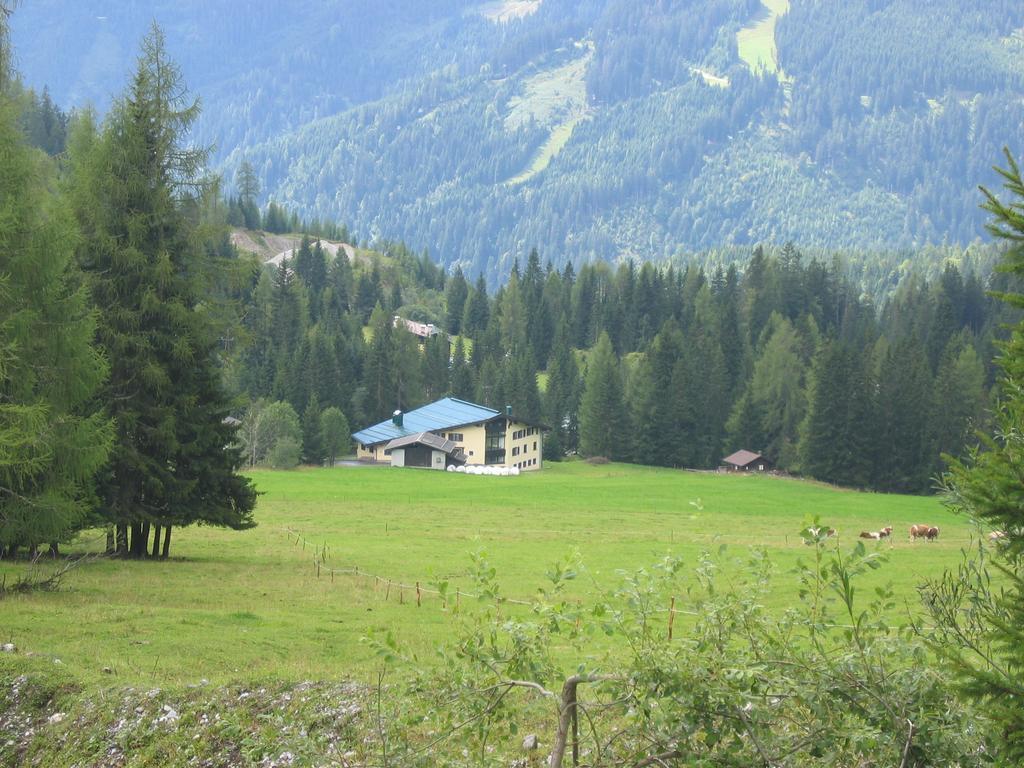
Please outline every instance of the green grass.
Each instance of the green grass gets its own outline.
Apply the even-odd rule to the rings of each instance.
[[[522,94],[511,99],[508,104],[508,112],[505,122],[507,129],[513,130],[531,121],[550,129],[549,136],[537,151],[523,171],[505,182],[510,187],[523,183],[545,170],[570,139],[576,125],[588,115],[585,79],[586,71],[593,55],[593,46],[588,46],[584,55],[561,66],[542,71],[524,81],[522,88]]]
[[[546,567],[576,549],[588,570],[575,584],[575,596],[583,601],[618,581],[617,571],[641,568],[670,552],[693,565],[700,552],[725,546],[739,560],[753,547],[765,547],[779,570],[768,607],[780,610],[796,598],[794,563],[810,553],[796,535],[808,516],[816,514],[840,532],[839,547],[852,547],[859,531],[894,525],[894,539],[879,546],[891,562],[865,579],[863,590],[892,581],[900,600],[914,601],[916,584],[958,562],[960,548],[969,544],[971,529],[932,498],[857,493],[790,479],[687,472],[621,465],[594,466],[574,461],[510,479],[382,468],[346,468],[252,473],[262,495],[257,510],[258,527],[243,533],[201,527],[175,531],[170,562],[94,561],[69,573],[61,591],[10,597],[3,601],[0,642],[14,642],[21,652],[58,660],[79,680],[111,680],[102,670],[108,666],[121,683],[165,685],[195,681],[341,679],[365,676],[372,665],[372,652],[361,640],[369,631],[393,632],[404,648],[431,664],[432,650],[458,632],[458,617],[429,592],[417,608],[413,589],[402,590],[364,575],[317,575],[312,544],[296,545],[285,529],[294,529],[328,551],[328,565],[336,569],[356,567],[365,573],[425,588],[442,579],[467,592],[475,590],[468,573],[471,553],[485,549],[506,597],[528,599],[543,582]],[[942,526],[942,537],[935,543],[907,542],[906,527],[918,521]],[[100,547],[102,538],[92,531],[69,549],[79,552]],[[27,566],[5,563],[0,569],[9,582]],[[478,602],[463,598],[461,612],[478,610]]]
[[[577,116],[554,128],[548,138],[535,154],[526,170],[508,180],[506,185],[513,186],[526,182],[546,169],[552,161],[568,142],[576,126],[585,116]]]
[[[775,27],[778,17],[789,10],[789,0],[762,0],[763,9],[749,25],[737,32],[737,41],[740,57],[754,72],[763,71],[775,74],[778,70],[777,52],[775,42]]]

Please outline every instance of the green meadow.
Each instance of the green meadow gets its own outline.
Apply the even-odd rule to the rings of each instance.
[[[775,27],[778,17],[789,10],[789,0],[762,0],[762,8],[752,22],[737,33],[737,41],[739,56],[754,72],[763,71],[773,74],[779,70],[775,42]]]
[[[584,603],[617,584],[619,573],[646,567],[668,554],[679,555],[690,568],[704,551],[723,553],[724,569],[740,575],[752,547],[766,550],[777,570],[767,607],[780,611],[797,600],[795,563],[812,555],[798,532],[815,514],[840,534],[827,546],[854,547],[859,531],[894,526],[892,540],[868,545],[887,554],[887,565],[863,578],[862,593],[891,582],[898,598],[899,622],[916,604],[916,585],[956,564],[975,531],[932,498],[860,493],[787,478],[702,473],[614,464],[568,462],[516,477],[483,477],[377,467],[351,467],[251,473],[261,493],[255,530],[235,532],[209,528],[175,529],[170,561],[135,562],[98,558],[69,571],[58,591],[9,596],[0,603],[0,642],[14,642],[20,653],[57,661],[79,681],[115,678],[126,684],[162,685],[271,679],[367,679],[376,661],[365,637],[391,632],[404,651],[431,665],[435,648],[456,636],[464,616],[483,609],[470,574],[472,554],[482,554],[496,570],[505,611],[523,610],[514,601],[528,601],[544,583],[548,567],[576,551],[586,569],[573,584],[571,597]],[[908,542],[907,527],[922,521],[943,529],[937,542]],[[77,554],[102,548],[102,532],[91,532],[65,549]],[[29,566],[5,562],[0,569],[8,584]],[[447,582],[447,604],[434,590]],[[686,614],[686,594],[676,604]]]

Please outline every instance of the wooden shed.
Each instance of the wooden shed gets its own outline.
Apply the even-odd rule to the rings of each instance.
[[[768,472],[773,470],[774,466],[772,462],[761,454],[746,450],[741,449],[722,460],[723,468],[728,471],[749,472]]]
[[[391,440],[385,447],[384,453],[391,456],[391,467],[411,467],[444,470],[450,465],[461,465],[466,463],[466,457],[462,449],[453,441],[429,432],[423,432]]]

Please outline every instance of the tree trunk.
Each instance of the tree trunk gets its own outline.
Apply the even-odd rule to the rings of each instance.
[[[558,726],[552,751],[549,758],[549,768],[561,768],[566,748],[571,733],[573,737],[573,750],[574,760],[578,760],[578,740],[574,723],[577,713],[577,688],[580,683],[592,683],[612,679],[608,676],[589,674],[571,676],[563,685]]]
[[[131,527],[131,538],[129,546],[130,554],[131,558],[141,558],[144,554],[148,539],[147,532],[144,533],[143,523],[134,523]]]
[[[171,537],[171,532],[172,528],[169,524],[164,530],[164,534],[163,547],[161,557],[163,559],[168,559],[169,548]]]
[[[112,555],[116,553],[115,544],[115,531],[114,526],[107,526],[106,533],[106,541],[105,554]]]
[[[157,558],[159,554],[159,549],[161,534],[161,526],[158,524],[154,524],[153,529],[154,533],[153,534],[152,547],[150,557]]]
[[[49,556],[55,559],[60,556],[59,549],[59,542],[52,542],[49,547]]]
[[[34,544],[30,546],[29,555],[29,559],[34,561],[38,558],[39,552],[38,545]]]
[[[118,556],[127,557],[129,553],[128,544],[128,526],[125,524],[118,524],[116,527],[116,547],[115,551]]]

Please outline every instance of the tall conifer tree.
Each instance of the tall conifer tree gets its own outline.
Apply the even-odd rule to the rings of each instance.
[[[111,377],[101,397],[117,427],[113,452],[99,484],[104,513],[119,528],[119,551],[128,552],[127,529],[132,528],[131,553],[145,555],[150,525],[163,526],[166,536],[162,554],[167,555],[170,527],[199,521],[236,528],[251,527],[255,493],[250,482],[235,473],[242,459],[232,446],[235,429],[224,422],[229,407],[215,364],[216,336],[203,308],[210,282],[216,279],[216,262],[203,257],[198,230],[205,152],[185,147],[185,136],[198,114],[198,102],[190,101],[178,67],[167,58],[162,32],[155,26],[143,42],[137,68],[126,94],[117,102],[92,150],[76,164],[74,186],[78,215],[86,236],[79,257],[101,317],[96,338],[111,362]]]
[[[50,172],[43,159],[28,148],[17,128],[17,113],[7,77],[6,15],[0,13],[0,308],[0,554],[60,542],[80,527],[90,507],[92,476],[106,458],[112,432],[105,417],[92,411],[88,404],[107,373],[107,366],[93,345],[95,319],[74,270],[75,226],[61,203],[46,194],[42,181]]]
[[[628,449],[627,419],[626,415],[621,367],[607,333],[602,332],[596,345],[590,352],[583,394],[580,407],[580,452],[587,456],[602,456],[616,460],[625,459]]]

